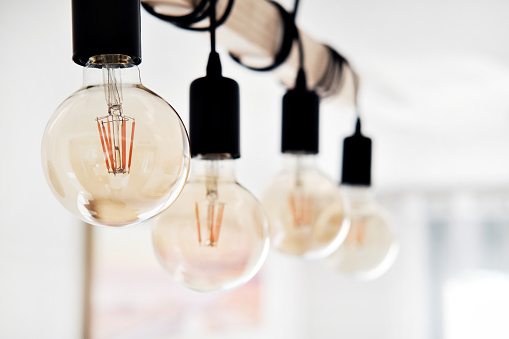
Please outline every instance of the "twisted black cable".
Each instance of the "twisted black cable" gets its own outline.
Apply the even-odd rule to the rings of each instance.
[[[227,19],[233,7],[234,0],[228,0],[226,8],[223,14],[215,23],[211,22],[207,27],[192,27],[197,23],[207,18],[212,18],[211,12],[213,9],[212,2],[217,0],[201,0],[191,13],[181,16],[173,16],[161,14],[156,12],[153,7],[145,3],[142,3],[143,8],[150,14],[162,20],[172,24],[180,28],[195,31],[210,31],[211,35],[211,50],[215,52],[215,33],[212,28],[221,26]],[[274,58],[274,62],[270,65],[265,67],[259,68],[244,65],[239,58],[230,53],[230,56],[238,63],[249,69],[257,71],[269,71],[278,67],[286,61],[291,51],[294,42],[296,39],[299,50],[299,71],[303,71],[304,61],[304,55],[303,48],[299,33],[295,23],[295,19],[299,8],[300,0],[294,0],[293,13],[289,13],[280,5],[274,1],[268,1],[278,9],[283,25],[283,40],[279,49]],[[332,56],[332,60],[336,61],[341,68],[344,64],[348,64],[346,60],[333,49],[327,46],[330,51]],[[353,79],[357,86],[358,87],[357,80]]]
[[[193,27],[193,25],[211,16],[211,11],[215,9],[215,5],[211,5],[214,0],[201,0],[191,13],[181,16],[173,16],[161,14],[156,12],[153,7],[145,3],[142,3],[143,8],[150,14],[160,19],[183,29],[195,31],[210,31],[212,27],[211,24],[205,27]],[[221,26],[227,19],[232,9],[235,0],[228,0],[226,8],[222,16],[215,22],[214,26],[217,27]]]
[[[217,0],[210,0],[210,6],[209,4],[210,12],[210,22],[209,27],[210,35],[211,49],[211,53],[215,53],[216,51],[216,30],[217,26],[216,17],[216,10]]]
[[[296,16],[298,9],[300,1],[301,0],[295,0],[292,15],[293,21],[295,28],[295,38],[297,42],[298,47],[299,63],[299,71],[302,70],[303,72],[304,64],[304,57],[303,46],[301,38],[298,29],[296,25]]]
[[[297,11],[299,6],[299,2],[300,2],[299,0],[295,0],[294,2],[293,13],[292,12],[294,19],[295,19]]]

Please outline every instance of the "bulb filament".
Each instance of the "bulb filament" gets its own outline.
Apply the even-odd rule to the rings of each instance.
[[[358,224],[352,225],[347,236],[344,242],[353,246],[361,246],[364,244],[366,235],[366,226],[365,222],[359,222]]]
[[[296,158],[295,184],[294,189],[288,196],[288,201],[289,207],[292,217],[294,228],[310,227],[312,223],[314,199],[304,190],[302,179],[302,158],[298,155]]]
[[[222,223],[225,204],[219,200],[218,188],[219,170],[217,161],[210,161],[205,179],[206,196],[204,200],[195,203],[196,222],[198,234],[198,240],[200,245],[213,247],[217,246]]]
[[[97,125],[106,166],[108,173],[117,174],[126,174],[130,173],[132,159],[135,124],[134,118],[128,117],[123,114],[122,101],[123,101],[122,92],[122,84],[120,72],[108,63],[103,69],[103,78],[105,85],[105,97],[108,108],[108,115],[103,117],[96,118]],[[130,140],[128,147],[127,140]],[[130,136],[127,135],[129,130]]]
[[[221,202],[213,201],[215,202],[204,201],[200,203],[196,202],[195,207],[196,220],[198,235],[198,240],[201,245],[208,246],[217,246],[217,244],[222,223],[223,215],[225,204]],[[203,224],[202,221],[206,221]]]
[[[313,213],[313,198],[304,193],[298,190],[289,195],[288,200],[294,226],[294,227],[298,228],[307,226],[311,226]]]
[[[133,118],[128,117],[118,114],[110,114],[107,116],[96,118],[101,144],[105,161],[106,167],[109,173],[115,174],[121,174],[130,173],[131,166],[135,126],[135,122]],[[130,136],[127,135],[128,126],[129,126]],[[131,141],[127,144],[128,139]]]

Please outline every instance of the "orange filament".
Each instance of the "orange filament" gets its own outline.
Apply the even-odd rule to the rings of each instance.
[[[112,139],[112,137],[110,125],[110,121],[108,118],[107,123],[108,129],[108,133],[107,138],[108,136],[108,142],[110,153],[110,162],[112,166],[112,170],[116,173],[116,163],[114,160],[113,137]]]
[[[102,147],[106,165],[108,172],[113,174],[122,173],[129,173],[132,160],[134,137],[135,123],[134,119],[121,115],[115,115],[111,114],[107,116],[96,118]],[[127,148],[127,125],[132,122],[129,150]],[[129,158],[127,161],[127,151],[129,154]],[[126,169],[126,163],[128,163],[128,167]]]
[[[128,168],[128,173],[130,173],[131,164],[133,148],[134,133],[135,129],[135,122],[133,119],[132,128],[131,136],[130,147],[129,155]]]
[[[289,198],[290,207],[292,216],[293,217],[294,225],[296,225],[298,224],[297,219],[297,209],[294,196],[292,195],[290,195]]]
[[[195,212],[197,225],[198,235],[198,239],[200,244],[208,246],[216,246],[218,241],[220,231],[223,217],[225,204],[223,203],[214,202],[212,203],[207,201],[201,204],[197,202],[195,204]],[[201,235],[202,230],[200,222],[200,214],[199,205],[206,205],[206,223],[207,227],[206,227],[204,236]]]
[[[97,121],[97,124],[100,136],[101,142],[102,147],[105,160],[106,166],[109,172],[111,170],[110,167],[108,159],[108,157],[105,144],[103,132],[99,123],[99,121]]]
[[[103,135],[105,136],[105,144],[108,156],[107,160],[109,160],[110,167],[111,171],[114,171],[113,158],[111,153],[110,152],[110,138],[109,138],[105,128],[104,123],[100,123],[102,124]]]
[[[200,244],[202,242],[201,237],[201,232],[200,221],[199,210],[198,203],[195,203],[195,211],[197,224],[198,234],[198,238]]]
[[[345,243],[356,246],[361,246],[364,244],[366,235],[366,225],[363,221],[351,226],[350,230],[345,240]]]
[[[290,194],[288,199],[289,199],[290,210],[292,215],[293,222],[295,227],[299,227],[308,225],[311,225],[312,220],[313,204],[313,198],[305,196],[306,195],[295,193],[297,194]]]
[[[363,222],[359,224],[357,228],[357,237],[356,235],[357,244],[361,245],[363,244],[365,240],[366,230],[366,224]]]
[[[122,168],[125,169],[126,165],[126,121],[124,120],[122,120],[122,138],[121,136],[122,144]]]
[[[222,203],[219,204],[219,209],[217,218],[215,226],[215,230],[214,235],[215,243],[217,243],[219,237],[219,233],[221,228],[223,215],[224,208],[224,204]]]
[[[208,223],[210,231],[210,244],[214,244],[215,243],[214,238],[214,205],[212,204],[210,205],[209,206],[209,223]]]

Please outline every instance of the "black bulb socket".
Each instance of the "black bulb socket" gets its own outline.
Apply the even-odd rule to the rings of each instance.
[[[211,155],[224,154],[228,154],[234,159],[240,157],[240,144],[239,140],[240,122],[239,86],[235,80],[221,76],[221,67],[219,56],[216,52],[211,52],[209,58],[206,76],[193,81],[190,87],[190,121],[189,128],[191,153],[192,157],[201,156],[206,157]]]
[[[371,186],[371,171],[372,149],[372,143],[371,139],[361,134],[361,123],[359,118],[357,120],[355,133],[351,136],[344,139],[343,144],[343,154],[341,184],[346,185]]]
[[[79,65],[85,66],[90,57],[99,55],[112,54],[120,54],[130,56],[136,66],[141,63],[141,30],[140,7],[140,0],[72,0],[73,61]]]
[[[283,98],[282,111],[282,136],[281,153],[316,154],[319,152],[319,98],[316,92],[307,90],[305,72],[301,69],[298,74],[294,89],[289,89]]]

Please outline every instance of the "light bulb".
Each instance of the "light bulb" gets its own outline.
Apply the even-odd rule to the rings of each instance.
[[[192,290],[203,292],[222,291],[237,287],[246,282],[260,269],[268,251],[268,226],[261,206],[255,197],[236,181],[232,159],[205,159],[193,158],[190,178],[178,200],[171,207],[156,218],[153,236],[155,251],[159,261],[177,283]]]
[[[150,218],[164,210],[177,198],[185,183],[189,169],[189,144],[186,130],[179,116],[167,102],[141,84],[138,68],[127,55],[112,54],[91,57],[85,67],[83,86],[60,105],[47,125],[42,141],[42,165],[47,182],[59,202],[72,213],[86,222],[102,226],[123,226],[137,224]]]
[[[269,182],[262,195],[261,200],[269,219],[271,246],[282,253],[312,259],[322,258],[333,252],[344,240],[349,228],[349,220],[346,215],[347,205],[345,200],[336,184],[316,169],[314,165],[315,155],[285,154],[287,168]]]
[[[388,216],[386,211],[374,201],[367,187],[349,187],[347,191],[351,204],[351,223],[349,232],[344,242],[335,252],[324,260],[327,265],[340,272],[361,280],[370,280],[378,278],[386,272],[393,264],[397,255],[399,246],[395,239]]]

